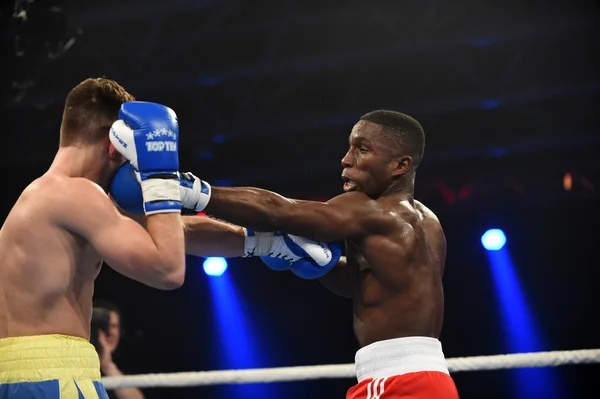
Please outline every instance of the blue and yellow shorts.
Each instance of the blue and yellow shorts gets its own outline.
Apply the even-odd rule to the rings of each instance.
[[[36,336],[13,337],[0,339],[0,399],[108,399],[108,395],[101,383],[99,360],[96,350],[86,339],[63,335],[40,335]]]

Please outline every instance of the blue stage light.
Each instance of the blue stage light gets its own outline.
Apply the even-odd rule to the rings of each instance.
[[[209,257],[205,259],[203,264],[203,268],[206,274],[210,276],[220,276],[226,271],[227,267],[227,262],[225,258],[219,257]]]
[[[486,250],[490,251],[494,251],[499,250],[503,248],[506,242],[506,237],[503,231],[499,229],[490,229],[483,234],[481,238],[482,244]]]

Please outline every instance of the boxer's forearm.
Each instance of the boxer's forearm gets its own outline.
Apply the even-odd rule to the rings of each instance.
[[[148,216],[146,220],[146,229],[150,236],[156,249],[149,247],[148,250],[153,249],[154,256],[150,258],[154,260],[152,263],[146,262],[147,269],[153,269],[159,279],[165,278],[169,285],[174,284],[173,288],[178,288],[183,282],[185,274],[185,248],[183,244],[184,236],[182,226],[181,217],[179,213],[161,213]]]
[[[186,254],[207,257],[211,256],[222,257],[239,257],[244,255],[244,251],[245,235],[242,227],[237,226],[206,217],[192,216],[182,216],[184,226]]]
[[[292,212],[292,206],[296,201],[289,199],[278,194],[267,190],[255,188],[233,188],[213,187],[212,191],[211,198],[206,208],[206,212],[218,218],[259,231],[273,231],[282,229],[279,214]]]

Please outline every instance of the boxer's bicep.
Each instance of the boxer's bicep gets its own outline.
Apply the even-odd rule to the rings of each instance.
[[[324,241],[337,241],[347,239],[358,239],[370,234],[377,233],[385,223],[380,211],[376,207],[375,202],[360,193],[347,193],[334,198],[327,202],[298,201],[290,205],[287,210],[278,213],[279,223],[281,230],[287,233],[305,236],[312,239]]]
[[[96,225],[96,232],[92,234],[91,241],[109,266],[124,276],[134,279],[149,286],[160,289],[171,289],[179,287],[183,282],[185,271],[185,261],[183,247],[181,251],[177,251],[177,241],[182,244],[183,240],[182,228],[180,224],[175,232],[172,228],[172,218],[179,218],[179,214],[156,214],[148,218],[147,225],[147,230],[133,220],[117,213],[115,218],[107,217],[100,223]]]
[[[108,197],[95,187],[82,185],[73,189],[69,197],[74,198],[70,204],[65,204],[69,211],[63,213],[63,220],[65,227],[78,234],[88,241],[107,264],[118,272],[128,277],[150,286],[161,289],[175,288],[172,264],[169,253],[166,249],[162,252],[150,233],[139,224],[133,220],[120,214]],[[154,230],[160,230],[160,220],[154,220]],[[180,218],[177,214],[157,215],[159,216]],[[183,240],[183,234],[179,226],[180,240]],[[85,202],[76,199],[86,198]]]
[[[288,211],[275,213],[278,229],[290,234],[298,235],[310,238],[315,240],[330,241],[342,240],[360,233],[361,229],[357,221],[353,219],[349,210],[339,206],[320,202],[302,202],[290,207]]]

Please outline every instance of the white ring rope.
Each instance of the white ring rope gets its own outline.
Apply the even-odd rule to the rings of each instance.
[[[205,371],[155,374],[147,374],[112,377],[103,377],[102,381],[106,389],[111,389],[127,387],[176,387],[247,383],[261,383],[304,380],[343,378],[355,378],[355,364],[345,364],[320,365],[254,369]],[[600,349],[556,351],[466,357],[448,358],[447,365],[451,373],[462,371],[489,370],[501,369],[558,366],[574,364],[583,364],[600,363]]]

